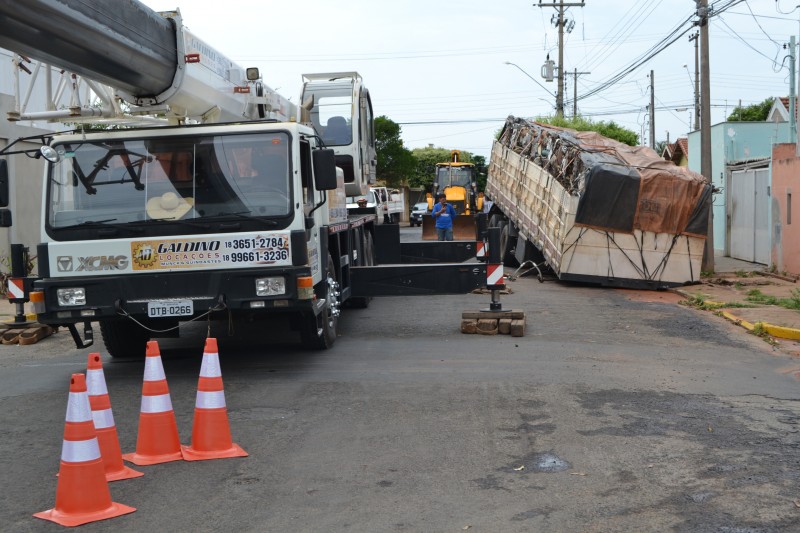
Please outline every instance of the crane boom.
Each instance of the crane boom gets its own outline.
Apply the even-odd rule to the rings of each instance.
[[[165,104],[167,118],[179,121],[190,119],[206,122],[236,121],[264,118],[291,120],[297,117],[296,106],[256,79],[247,79],[243,68],[187,30],[183,25],[179,11],[156,12],[137,1],[113,2],[102,0],[28,0],[24,3],[1,0],[0,5],[0,46],[110,86],[118,96],[142,113],[152,110],[163,113]]]
[[[175,30],[171,21],[137,2],[105,2],[98,0],[79,2],[67,2],[56,0],[28,0],[24,2],[0,2],[0,47],[5,48],[71,71],[137,96],[151,96],[160,94],[169,88],[175,76],[177,52]]]

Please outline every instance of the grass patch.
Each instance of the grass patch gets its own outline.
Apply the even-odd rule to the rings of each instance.
[[[753,328],[750,333],[760,338],[769,344],[774,346],[778,345],[778,341],[768,334],[762,322],[758,322],[753,325]]]
[[[689,297],[687,300],[680,300],[680,304],[703,310],[714,311],[726,308],[749,308],[755,306],[752,304],[733,302],[708,302],[704,296],[698,294]]]
[[[766,295],[758,289],[753,289],[747,292],[746,300],[753,303],[763,305],[777,305],[778,301],[778,297],[770,296]]]
[[[759,289],[753,289],[747,293],[746,300],[755,304],[764,305],[774,305],[793,310],[800,310],[800,289],[792,289],[790,298],[778,298],[774,296],[765,295]]]

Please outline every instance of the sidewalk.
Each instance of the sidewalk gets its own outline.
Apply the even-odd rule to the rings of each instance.
[[[715,274],[703,280],[700,284],[676,288],[674,291],[702,306],[720,313],[730,320],[751,331],[756,330],[776,338],[800,340],[800,284],[792,277],[769,273],[764,265],[718,256],[715,259]],[[795,308],[786,308],[786,304]]]

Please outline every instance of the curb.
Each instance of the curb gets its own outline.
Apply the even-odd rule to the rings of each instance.
[[[790,340],[800,340],[800,329],[786,327],[776,325],[761,321],[753,323],[747,321],[727,311],[721,311],[722,316],[738,325],[752,332],[758,326],[765,332],[773,337]],[[686,298],[691,298],[695,296],[681,290],[674,289],[675,292]],[[705,302],[711,305],[716,305],[723,306],[724,302],[718,302],[710,300],[705,300]]]

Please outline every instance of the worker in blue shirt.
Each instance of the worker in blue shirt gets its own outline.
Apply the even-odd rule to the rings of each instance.
[[[437,232],[438,241],[453,241],[453,221],[456,216],[455,208],[446,202],[446,198],[445,194],[439,194],[437,198],[438,202],[434,206],[432,213],[435,220],[435,224]]]

